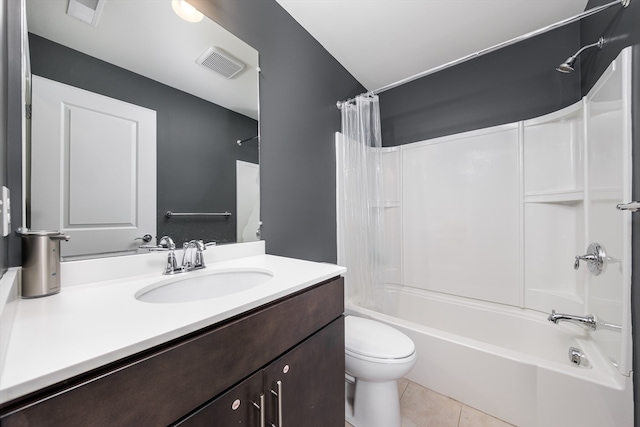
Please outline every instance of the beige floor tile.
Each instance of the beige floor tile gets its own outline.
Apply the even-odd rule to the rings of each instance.
[[[461,403],[422,387],[410,381],[400,401],[402,422],[403,426],[410,427],[457,427],[459,420],[462,407]]]
[[[402,419],[401,424],[402,422],[401,427],[421,427],[421,426],[410,421],[405,419]]]
[[[505,422],[433,391],[425,388],[402,377],[397,383],[401,409],[402,427],[516,427]],[[345,427],[354,427],[349,423],[345,421]]]
[[[401,398],[407,387],[410,381],[405,378],[401,378],[397,380],[398,391],[398,395],[400,399]]]
[[[459,427],[515,427],[510,424],[470,407],[463,404],[460,418]]]

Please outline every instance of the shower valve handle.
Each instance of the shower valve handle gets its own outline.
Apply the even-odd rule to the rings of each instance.
[[[591,243],[588,247],[586,255],[579,255],[575,257],[574,268],[576,270],[578,270],[580,265],[580,261],[586,261],[590,272],[596,276],[602,273],[605,269],[608,258],[603,247],[598,243]]]
[[[587,255],[577,256],[575,258],[574,269],[577,270],[579,269],[580,261],[594,262],[598,259],[594,255],[588,254]]]

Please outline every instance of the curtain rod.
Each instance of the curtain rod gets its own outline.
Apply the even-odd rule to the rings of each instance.
[[[604,5],[587,10],[579,14],[517,37],[471,54],[458,59],[430,69],[382,87],[375,90],[366,92],[365,94],[372,94],[376,95],[404,84],[448,68],[508,46],[544,33],[600,12],[614,5],[620,4],[625,8],[630,4],[631,0],[616,0]],[[356,98],[351,98],[344,101],[338,101],[336,105],[338,109],[341,109],[343,104],[353,101]]]

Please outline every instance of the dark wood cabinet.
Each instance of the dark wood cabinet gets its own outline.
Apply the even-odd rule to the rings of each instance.
[[[266,402],[266,413],[267,425],[319,427],[344,425],[344,362],[344,318],[339,318],[291,351],[279,358],[264,369],[264,379]],[[336,411],[337,406],[340,410]]]
[[[278,426],[278,398],[270,390],[277,392],[277,381],[282,381],[281,405],[284,426],[342,426],[344,422],[344,361],[343,278],[334,278],[236,317],[52,386],[2,405],[0,409],[0,421],[3,427],[24,426],[161,426],[181,423],[185,426],[260,426],[260,395],[264,393],[264,412],[267,423]]]
[[[264,368],[177,424],[182,427],[237,426],[261,426],[260,418],[264,417],[265,426],[299,426],[312,427],[341,426],[344,422],[344,354],[342,348],[344,340],[344,320],[342,316]]]
[[[261,405],[264,405],[263,382],[263,376],[261,370],[215,399],[190,415],[185,419],[178,422],[174,425],[182,427],[240,426],[260,426],[261,412]]]

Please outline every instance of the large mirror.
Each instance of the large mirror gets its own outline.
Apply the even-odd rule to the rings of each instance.
[[[259,239],[258,52],[205,16],[197,22],[186,21],[175,12],[186,2],[166,0],[26,0],[32,99],[31,135],[27,158],[27,227],[36,230],[60,230],[72,236],[61,248],[64,259],[140,252],[139,245],[155,245],[161,236],[168,235],[179,245],[195,238],[225,244]]]

